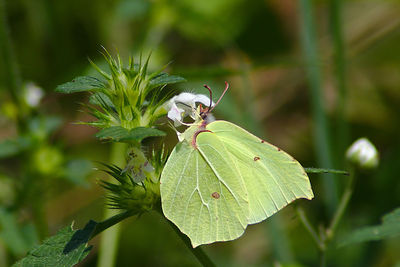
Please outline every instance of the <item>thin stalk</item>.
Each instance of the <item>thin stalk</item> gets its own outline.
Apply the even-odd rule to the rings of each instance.
[[[338,207],[336,211],[329,227],[326,232],[327,238],[328,241],[332,239],[333,239],[336,230],[344,214],[354,190],[354,187],[356,178],[356,174],[354,170],[351,173],[348,183],[342,196]]]
[[[110,267],[115,266],[115,262],[117,254],[118,248],[118,243],[120,235],[120,225],[118,224],[102,234],[99,249],[97,267]],[[110,160],[112,164],[121,165],[125,163],[125,156],[127,145],[123,143],[113,143],[112,146]],[[106,220],[111,217],[118,215],[118,210],[114,210],[109,208],[110,207],[105,206],[104,211],[104,219]]]
[[[316,152],[317,164],[326,168],[331,168],[333,167],[331,155],[328,121],[325,113],[322,88],[320,64],[317,51],[317,45],[314,20],[312,10],[312,5],[311,0],[300,0],[299,4],[302,48],[306,64],[306,72],[310,90],[312,114],[314,125],[314,144],[316,148]],[[333,213],[337,203],[337,186],[335,180],[330,177],[330,174],[325,174],[322,179],[325,199],[325,203],[328,209],[329,213]]]
[[[240,59],[240,66],[242,75],[241,75],[243,86],[243,88],[246,88],[246,92],[242,97],[242,103],[244,108],[244,112],[242,114],[242,120],[245,124],[246,128],[258,136],[262,134],[263,132],[255,112],[254,106],[255,96],[253,90],[253,88],[250,77],[251,66],[247,63],[246,63],[245,59]]]
[[[7,250],[3,243],[1,241],[0,244],[0,266],[10,266],[7,263],[8,260],[7,255]]]
[[[348,143],[349,135],[349,131],[347,121],[345,117],[347,92],[346,83],[346,69],[345,47],[343,39],[342,20],[342,0],[331,0],[330,5],[330,18],[331,30],[333,45],[334,72],[336,77],[336,83],[338,95],[337,108],[337,133],[336,140],[337,146],[336,152],[337,158],[343,158],[342,156]],[[344,162],[340,162],[341,165]]]
[[[325,267],[326,265],[326,250],[324,250],[320,252],[320,267]]]
[[[274,240],[271,243],[273,253],[276,260],[282,262],[293,262],[294,258],[289,237],[287,231],[284,226],[284,218],[278,214],[276,214],[270,218],[268,223],[266,224],[267,228],[267,232],[270,240]]]
[[[312,226],[307,217],[303,209],[297,206],[296,209],[296,211],[298,215],[300,220],[304,227],[310,235],[318,248],[319,248],[320,251],[324,250],[325,248],[317,233]]]
[[[304,170],[308,173],[325,173],[336,174],[349,176],[349,172],[341,170],[332,169],[328,169],[316,168],[308,167],[310,168],[304,168]]]
[[[246,107],[243,113],[242,121],[246,123],[246,127],[254,133],[259,136],[265,134],[257,118],[253,103],[254,103],[255,97],[252,86],[250,77],[251,71],[251,67],[246,61],[243,57],[240,59],[241,79],[242,77],[243,88],[248,88],[243,98],[242,106]],[[269,219],[269,223],[265,225],[270,239],[277,241],[271,243],[273,252],[276,260],[284,262],[289,262],[293,261],[293,255],[290,242],[287,231],[282,225],[282,217],[277,214]]]
[[[190,239],[179,230],[172,222],[167,219],[161,214],[169,224],[174,230],[186,246],[198,260],[203,266],[208,267],[212,267],[216,266],[208,256],[203,250],[201,247],[199,247],[193,248],[191,244]]]
[[[326,266],[326,254],[330,243],[333,239],[337,228],[343,216],[348,205],[353,192],[356,179],[356,174],[354,169],[351,169],[350,176],[348,182],[342,196],[339,204],[335,212],[329,227],[326,230],[322,227],[319,228],[319,234],[315,231],[308,219],[304,211],[300,207],[296,207],[296,211],[303,225],[312,238],[320,252],[320,266],[322,267]]]
[[[326,266],[326,262],[328,246],[328,241],[326,237],[326,234],[325,229],[321,224],[319,227],[319,237],[323,245],[321,250],[320,248],[320,267],[324,267]]]
[[[19,107],[21,106],[21,89],[22,81],[16,58],[12,44],[7,19],[6,5],[4,0],[0,0],[0,51],[3,67],[4,65],[4,74],[6,88],[8,88],[10,94],[16,106]],[[23,128],[24,122],[20,112],[18,113],[17,122],[18,126]]]
[[[134,215],[136,215],[136,212],[130,211],[127,211],[120,213],[109,218],[103,221],[98,223],[90,238],[91,239],[105,230],[111,227],[125,219]]]
[[[44,207],[45,200],[42,187],[46,177],[38,176],[37,176],[34,184],[29,184],[27,185],[34,188],[35,195],[34,199],[31,203],[33,219],[33,220],[38,233],[39,240],[43,240],[44,238],[48,236],[48,224],[46,218],[47,218],[46,214],[46,210]]]

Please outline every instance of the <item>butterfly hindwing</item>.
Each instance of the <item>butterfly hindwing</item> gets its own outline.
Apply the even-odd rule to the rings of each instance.
[[[168,160],[162,174],[160,187],[162,199],[162,207],[165,216],[173,222],[184,233],[189,236],[194,247],[202,244],[235,239],[242,235],[247,225],[248,209],[247,192],[243,180],[231,179],[226,177],[235,177],[234,169],[226,167],[233,164],[229,158],[223,157],[224,153],[215,153],[210,151],[220,151],[223,146],[219,140],[212,137],[204,146],[199,144],[199,148],[194,148],[190,142],[183,141],[175,147]],[[203,148],[205,157],[200,153]],[[199,139],[208,139],[206,135]]]

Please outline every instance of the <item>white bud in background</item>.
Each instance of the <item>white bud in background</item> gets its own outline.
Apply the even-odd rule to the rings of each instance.
[[[379,161],[379,157],[378,152],[373,144],[366,138],[361,138],[357,140],[347,149],[346,156],[349,161],[353,163],[358,165],[359,167],[367,169],[368,168],[374,168],[378,166]]]
[[[44,94],[43,90],[38,86],[32,82],[28,82],[25,87],[24,99],[28,106],[33,107],[31,108],[37,107],[40,103],[41,99],[43,98]]]

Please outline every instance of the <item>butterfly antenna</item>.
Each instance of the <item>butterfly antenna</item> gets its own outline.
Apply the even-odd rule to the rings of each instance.
[[[227,91],[229,87],[229,83],[225,81],[225,88],[222,94],[214,106],[210,109],[209,110],[210,113],[219,103],[222,99],[224,95]]]
[[[209,111],[211,109],[212,105],[212,92],[211,88],[207,85],[204,85],[205,88],[209,91],[210,99],[210,103],[208,109]]]

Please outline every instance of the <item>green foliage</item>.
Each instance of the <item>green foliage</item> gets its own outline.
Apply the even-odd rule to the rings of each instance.
[[[28,138],[20,137],[18,138],[14,140],[5,140],[0,143],[0,158],[5,158],[13,156],[18,154],[30,146],[30,141]]]
[[[91,249],[91,246],[87,246],[87,242],[92,234],[96,226],[95,222],[91,221],[81,230],[73,230],[71,225],[62,229],[55,235],[47,239],[39,246],[29,251],[27,256],[13,265],[15,267],[29,267],[33,266],[42,267],[46,267],[50,266],[55,267],[70,267],[80,262],[87,256]]]
[[[83,191],[72,184],[86,181],[79,172],[87,173],[91,164],[75,162],[74,155],[117,164],[124,171],[126,166],[113,156],[114,144],[95,145],[89,127],[73,126],[67,121],[78,119],[87,121],[87,116],[77,111],[76,102],[84,102],[88,94],[91,100],[101,94],[112,111],[115,107],[112,101],[96,90],[73,96],[46,94],[38,108],[28,110],[24,105],[24,91],[21,85],[29,78],[46,91],[52,91],[60,81],[69,81],[75,76],[98,77],[89,70],[86,57],[91,56],[100,67],[109,70],[98,56],[99,43],[117,47],[122,55],[133,55],[139,60],[139,51],[153,51],[150,69],[171,61],[167,71],[180,74],[191,81],[183,86],[178,84],[164,88],[160,95],[170,94],[170,88],[203,92],[201,85],[206,83],[212,87],[226,79],[232,82],[232,90],[215,111],[215,117],[229,120],[291,151],[304,165],[346,169],[344,152],[350,141],[366,135],[376,146],[381,156],[380,166],[373,171],[365,171],[355,185],[355,194],[337,227],[338,234],[345,234],[346,226],[374,219],[385,210],[400,203],[397,174],[400,170],[400,108],[398,67],[400,60],[399,3],[395,1],[301,1],[296,4],[292,1],[161,1],[133,0],[54,1],[0,1],[0,34],[0,158],[0,205],[13,216],[16,230],[24,233],[28,224],[37,229],[55,229],[63,218],[102,213],[98,205],[86,205],[96,197],[90,188],[97,186],[94,180],[88,180],[84,201],[75,196]],[[309,237],[288,208],[264,223],[252,227],[247,237],[233,242],[207,247],[207,252],[222,266],[269,265],[318,265],[318,256]],[[195,265],[194,259],[184,255],[183,247],[171,240],[174,236],[165,228],[159,227],[159,220],[149,215],[135,221],[124,230],[115,264],[119,266],[132,265],[132,257],[139,266],[159,266]],[[384,239],[368,246],[355,243],[342,249],[327,248],[326,266],[366,266],[376,263],[394,267],[398,259],[398,242]],[[330,228],[329,217],[337,207],[323,200],[334,188],[328,183],[336,181],[339,198],[351,177],[332,175],[324,186],[320,175],[310,176],[316,199],[301,205],[317,226],[315,231],[324,241],[326,232],[320,225]],[[55,172],[43,177],[32,162],[33,156],[43,146],[56,148],[64,158],[60,170],[67,180],[55,179]],[[46,135],[25,132],[32,117],[50,114],[59,113],[66,123],[54,133]],[[15,238],[4,240],[2,235],[0,249],[0,265],[9,266],[19,255],[7,243]],[[151,159],[153,139],[140,144],[146,157]],[[305,40],[312,34],[310,49],[304,49],[302,58],[299,40]],[[303,93],[311,86],[328,95],[317,98],[315,94]],[[173,147],[175,138],[166,137],[163,141],[168,148]],[[331,167],[324,158],[330,153],[333,157]],[[324,113],[328,124],[315,118]],[[323,140],[321,128],[328,132],[328,140]],[[97,78],[108,86],[108,77]],[[26,250],[32,243],[23,238]],[[92,103],[99,110],[100,102]],[[163,165],[151,164],[161,170]],[[299,25],[305,26],[300,32]]]
[[[148,180],[142,183],[136,183],[129,172],[123,170],[117,166],[105,165],[106,169],[104,171],[117,180],[118,184],[102,181],[101,185],[111,193],[107,196],[108,200],[108,205],[113,208],[132,211],[137,214],[152,210],[152,209],[159,199],[159,194],[153,191],[156,187]]]
[[[15,255],[22,255],[31,247],[37,242],[37,233],[33,224],[29,223],[24,225],[21,225],[16,218],[14,213],[1,207],[0,208],[0,237],[3,242],[8,249]]]
[[[129,130],[120,126],[113,126],[111,127],[105,128],[99,131],[95,136],[101,140],[108,140],[116,142],[140,142],[144,139],[150,137],[158,137],[163,136],[166,134],[158,129],[142,127],[137,127]]]
[[[152,156],[149,160],[142,151],[141,144],[142,140],[149,137],[164,137],[165,133],[152,127],[159,117],[166,114],[167,108],[164,104],[168,98],[159,96],[166,85],[184,81],[181,77],[169,75],[160,71],[147,76],[148,59],[144,64],[135,64],[132,57],[127,68],[123,67],[120,58],[114,59],[105,51],[105,58],[109,66],[110,74],[103,71],[91,62],[97,71],[103,76],[104,82],[92,77],[79,77],[68,83],[58,86],[56,91],[64,93],[71,93],[87,91],[91,93],[90,103],[87,107],[97,121],[85,123],[101,129],[95,136],[101,140],[130,143],[129,151],[125,168],[121,168],[115,165],[103,164],[106,168],[105,172],[117,180],[117,184],[102,180],[101,184],[108,192],[109,207],[125,210],[127,215],[116,216],[99,224],[103,230],[109,227],[123,218],[155,209],[159,209],[160,196],[159,187],[159,177],[166,160],[163,148],[158,152],[153,151]],[[18,262],[15,266],[72,266],[84,258],[90,252],[87,243],[98,223],[90,222],[83,230],[73,231],[68,227],[62,230],[56,235],[46,240],[42,245],[28,253],[27,257]],[[91,167],[86,161],[77,159],[67,162],[65,169],[60,168],[64,160],[58,149],[41,144],[33,153],[33,164],[37,172],[43,175],[55,174],[57,168],[59,174],[78,184]],[[49,120],[32,120],[29,126],[34,135],[36,142],[44,141],[47,134],[55,130],[57,125]],[[2,145],[7,148],[5,155],[11,155],[17,153],[18,149],[9,142]]]
[[[80,76],[82,77],[77,77],[73,80],[64,84],[57,86],[56,91],[56,92],[65,93],[74,93],[78,92],[91,91],[104,88],[105,86],[104,82],[103,82],[96,78],[92,77]]]
[[[382,224],[379,225],[366,227],[354,230],[354,231],[339,241],[339,246],[345,246],[352,245],[356,243],[385,239],[393,237],[400,235],[400,208],[398,208],[393,211],[383,216],[382,220]]]
[[[85,179],[92,171],[93,167],[92,163],[89,160],[85,159],[74,158],[65,163],[65,167],[63,171],[63,177],[72,182],[75,184],[82,185],[87,185],[87,181]]]
[[[160,86],[164,86],[170,84],[178,83],[186,81],[185,79],[179,76],[174,75],[170,75],[167,73],[163,72],[153,77],[149,82],[150,88],[155,88]]]
[[[110,207],[134,212],[134,214],[138,214],[159,208],[160,195],[159,188],[159,178],[166,161],[166,154],[163,149],[156,151],[154,149],[152,155],[149,160],[142,151],[136,147],[131,147],[128,152],[126,167],[123,169],[115,165],[102,164],[107,168],[103,170],[117,181],[117,183],[113,183],[102,180],[101,185],[110,193],[107,197],[109,201],[108,204]]]
[[[105,80],[104,82],[92,77],[79,77],[68,83],[58,86],[57,91],[65,93],[72,93],[76,92],[87,91],[92,93],[90,103],[96,107],[88,106],[91,115],[98,120],[84,123],[104,130],[97,135],[102,139],[113,139],[122,142],[139,141],[148,136],[161,136],[160,131],[152,130],[144,130],[144,127],[152,126],[159,117],[166,114],[166,110],[163,105],[167,98],[159,96],[166,85],[184,81],[184,79],[178,76],[171,76],[166,73],[159,71],[151,74],[147,74],[149,58],[144,62],[140,59],[139,63],[135,63],[134,58],[130,56],[128,66],[124,67],[119,55],[115,59],[104,49],[104,57],[111,73],[107,73],[91,62],[92,65]],[[142,127],[132,132],[129,131],[138,127]]]

